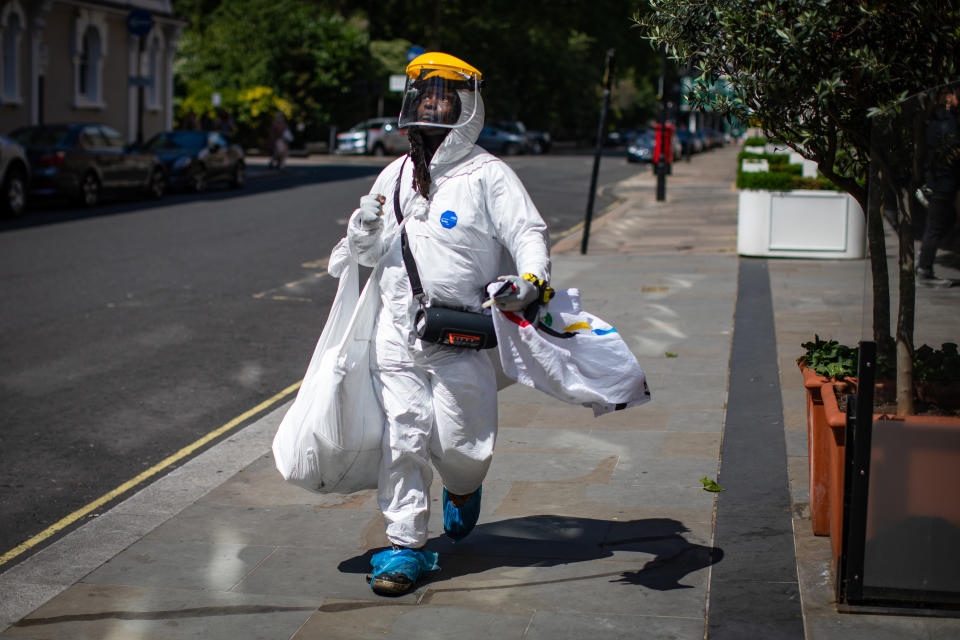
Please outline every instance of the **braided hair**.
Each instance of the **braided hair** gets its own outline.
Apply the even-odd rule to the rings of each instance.
[[[413,162],[413,182],[415,191],[425,198],[429,198],[430,192],[431,178],[429,170],[430,163],[434,154],[449,131],[448,129],[415,126],[408,129],[408,139],[410,146],[409,155]]]

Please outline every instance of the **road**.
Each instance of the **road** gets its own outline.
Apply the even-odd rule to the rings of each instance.
[[[271,174],[251,180],[245,191],[217,190],[202,195],[174,194],[156,202],[118,200],[90,211],[41,204],[21,220],[0,222],[0,364],[0,556],[9,555],[0,573],[129,494],[133,485],[63,529],[11,557],[8,552],[149,469],[165,474],[188,458],[166,465],[163,460],[279,393],[301,378],[335,292],[335,281],[324,275],[325,258],[344,232],[346,219],[386,161],[324,158],[294,162],[285,175]],[[584,219],[593,155],[579,154],[516,157],[509,160],[523,180],[556,238]],[[622,154],[602,159],[596,212],[611,202],[602,188],[644,169],[626,163]]]

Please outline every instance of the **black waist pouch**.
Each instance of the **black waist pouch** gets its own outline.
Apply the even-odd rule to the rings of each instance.
[[[422,341],[450,346],[478,349],[486,349],[495,347],[497,343],[492,317],[485,314],[439,307],[425,307],[418,311],[415,320],[415,328],[418,336]]]

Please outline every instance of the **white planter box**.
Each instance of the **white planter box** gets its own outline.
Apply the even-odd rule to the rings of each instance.
[[[741,167],[741,171],[746,173],[765,172],[769,172],[769,163],[766,159],[756,160],[745,159],[742,162]]]
[[[806,159],[800,154],[792,150],[789,155],[789,164],[800,164],[802,167],[802,177],[809,178],[816,178],[818,174],[818,167],[816,162]]]
[[[834,259],[862,259],[865,254],[865,224],[863,212],[857,202],[849,194],[833,191],[798,190],[785,192],[746,190],[739,192],[737,248],[739,254],[747,256]]]

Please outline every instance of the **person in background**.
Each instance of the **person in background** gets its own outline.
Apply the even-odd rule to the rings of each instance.
[[[228,140],[231,140],[235,132],[236,128],[234,120],[229,111],[222,107],[218,112],[217,130],[222,136]]]
[[[934,260],[938,248],[956,221],[955,201],[960,181],[960,126],[958,122],[958,107],[960,103],[960,89],[951,86],[941,92],[939,102],[926,128],[925,141],[927,152],[924,193],[928,202],[926,220],[916,265],[917,283],[924,286],[947,287],[954,283],[950,280],[938,278],[934,272]]]
[[[294,139],[287,123],[286,118],[282,111],[278,111],[271,126],[267,142],[267,147],[271,153],[271,159],[267,167],[280,170],[284,169],[289,150],[289,144]]]

